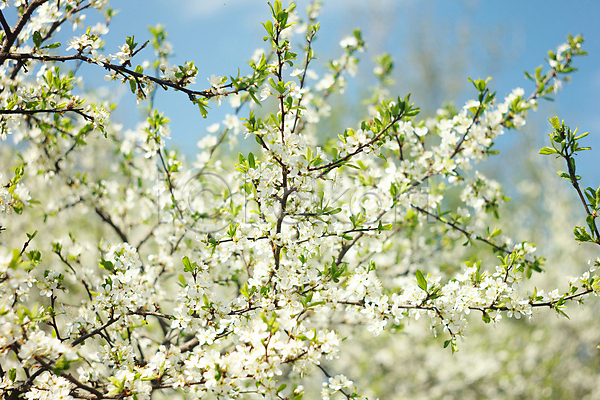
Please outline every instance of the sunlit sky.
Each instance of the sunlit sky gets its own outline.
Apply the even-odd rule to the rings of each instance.
[[[359,73],[348,88],[349,102],[357,102],[356,96],[372,82],[372,57],[384,51],[391,53],[395,60],[398,96],[413,90],[413,99],[427,110],[434,110],[444,102],[452,100],[459,107],[476,92],[465,79],[492,76],[491,88],[502,98],[515,87],[523,87],[528,94],[533,90],[533,84],[525,79],[523,71],[532,71],[543,62],[546,52],[564,42],[567,34],[582,34],[586,40],[584,47],[590,55],[574,61],[579,70],[557,95],[555,102],[542,105],[533,120],[536,129],[527,133],[545,137],[549,130],[548,118],[557,114],[569,124],[593,133],[585,139],[596,151],[581,156],[581,165],[596,176],[600,156],[600,1],[527,0],[482,1],[414,0],[394,1],[324,0],[321,17],[321,29],[315,47],[318,58],[314,65],[319,69],[328,59],[340,57],[341,51],[338,42],[356,28],[361,28],[368,48],[362,55]],[[262,40],[265,31],[259,22],[269,19],[269,8],[264,0],[138,0],[114,1],[110,4],[121,11],[111,22],[106,51],[114,52],[125,36],[135,35],[137,41],[141,42],[149,38],[147,27],[159,23],[165,25],[175,52],[173,62],[194,61],[199,68],[196,89],[208,88],[207,78],[214,74],[220,75],[235,74],[239,67],[243,75],[251,72],[245,64],[256,48],[267,46]],[[173,144],[190,154],[196,149],[195,144],[206,131],[206,127],[222,119],[228,108],[211,112],[207,120],[203,120],[194,106],[180,93],[162,92],[157,99],[157,105],[171,120]],[[138,119],[138,114],[133,108],[135,101],[127,88],[103,82],[103,71],[96,71],[98,78],[92,82],[105,86],[119,96],[119,106],[113,115],[127,126],[133,127]],[[419,85],[424,76],[435,79],[429,84],[429,96],[419,96]],[[137,57],[152,59],[152,50],[147,50]],[[298,9],[302,13],[309,1],[298,1]]]

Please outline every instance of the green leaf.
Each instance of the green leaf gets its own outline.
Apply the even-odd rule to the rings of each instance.
[[[591,150],[592,148],[588,146],[582,147],[576,146],[576,149],[575,147],[574,151],[578,151]]]
[[[207,114],[208,114],[207,108],[211,108],[208,105],[207,101],[203,99],[200,99],[196,100],[196,105],[197,103],[200,112],[203,118],[207,118]]]
[[[255,157],[253,153],[251,152],[250,151],[248,158],[249,167],[254,169],[256,165],[255,164]]]
[[[586,232],[584,228],[580,226],[576,226],[573,232],[575,236],[575,239],[579,242],[593,242],[593,240],[590,235]]]
[[[586,137],[589,133],[590,132],[587,132],[583,133],[579,135],[574,138],[576,140]]]
[[[197,268],[197,264],[194,262],[192,263],[187,256],[183,256],[182,260],[184,267],[184,272],[192,272]]]
[[[247,298],[251,297],[250,296],[249,288],[247,283],[243,283],[245,284],[240,288],[240,294],[241,294]]]
[[[58,43],[53,43],[43,47],[44,48],[50,49],[54,49],[60,47],[61,45],[61,43],[60,43],[56,42]]]
[[[423,273],[419,270],[417,270],[415,274],[416,276],[418,287],[425,291],[427,291],[427,282],[423,275]]]
[[[587,198],[589,203],[590,203],[591,207],[595,209],[596,199],[596,195],[594,190],[590,187],[589,187],[584,190],[584,193]]]
[[[336,208],[331,207],[327,207],[324,211],[323,209],[323,215],[331,215],[336,214],[342,211],[342,210],[340,207]]]
[[[129,47],[130,50],[133,51],[137,45],[138,43],[135,42],[134,37],[133,35],[132,37],[128,37],[126,38],[126,42]]]
[[[16,201],[12,206],[14,211],[18,214],[22,214],[24,207],[22,201]]]
[[[562,178],[569,180],[571,180],[571,179],[570,175],[566,172],[562,171],[557,171],[557,174]]]
[[[393,226],[392,224],[387,224],[383,225],[381,221],[379,221],[378,228],[377,228],[379,233],[381,233],[383,231],[391,230]]]
[[[53,371],[56,375],[60,375],[64,371],[69,369],[70,367],[70,361],[63,355],[61,355],[54,365]]]
[[[130,79],[129,81],[131,92],[134,94],[136,94],[137,87],[136,83],[134,79]]]
[[[267,32],[271,38],[273,35],[273,25],[271,20],[268,20],[264,25]]]
[[[586,218],[586,222],[593,236],[595,229],[595,217],[592,215],[588,215]]]
[[[554,118],[549,119],[549,121],[554,129],[556,130],[560,130],[562,127],[559,120],[557,116],[553,117]]]
[[[99,263],[102,268],[108,270],[108,271],[112,271],[114,270],[114,266],[112,262],[102,259],[98,261],[100,262]]]
[[[38,32],[40,31],[35,31],[33,35],[33,41],[36,48],[40,48],[42,43],[42,38],[40,33]]]
[[[546,155],[554,154],[558,152],[552,148],[548,147],[542,147],[544,148],[540,149],[539,154]]]

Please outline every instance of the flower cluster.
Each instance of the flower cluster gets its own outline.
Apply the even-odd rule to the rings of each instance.
[[[13,200],[11,194],[6,188],[2,187],[0,189],[0,214],[4,214],[6,215],[11,213],[12,211],[12,204]],[[2,177],[1,173],[0,175],[0,179]]]
[[[48,398],[57,399],[72,400],[71,392],[75,385],[62,377],[58,377],[45,370],[42,374],[35,378],[33,389],[25,395],[25,399],[43,399]]]
[[[184,87],[189,85],[195,83],[195,78],[197,74],[198,69],[193,62],[187,62],[180,66],[161,66],[160,68],[163,73],[163,79],[170,81]]]

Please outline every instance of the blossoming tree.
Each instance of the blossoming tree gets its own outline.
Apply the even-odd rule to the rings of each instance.
[[[590,261],[589,270],[560,287],[526,291],[520,284],[542,270],[544,259],[529,240],[514,242],[492,227],[505,198],[498,183],[485,177],[473,164],[495,154],[494,141],[507,130],[521,127],[539,99],[550,97],[574,68],[572,58],[584,54],[581,37],[573,37],[548,55],[549,66],[528,76],[535,84],[530,94],[519,88],[499,100],[486,80],[473,80],[474,98],[460,109],[444,108],[433,118],[419,119],[419,110],[407,96],[391,97],[388,88],[393,65],[390,56],[377,57],[377,83],[360,124],[328,137],[318,131],[318,121],[328,115],[330,95],[343,90],[346,75],[356,72],[357,56],[366,46],[359,30],[341,42],[343,56],[329,63],[329,72],[320,78],[312,71],[319,2],[312,3],[305,16],[277,1],[269,5],[271,18],[263,23],[268,51],[255,53],[246,75],[210,78],[206,89],[195,89],[197,69],[193,62],[170,65],[170,48],[163,28],[151,28],[152,39],[140,45],[130,36],[115,54],[106,51],[102,38],[114,13],[103,0],[15,0],[2,3],[16,12],[16,22],[11,26],[0,9],[1,37],[0,136],[17,144],[1,146],[0,211],[3,216],[0,238],[0,393],[7,398],[139,399],[176,394],[188,398],[303,398],[306,376],[322,375],[321,397],[359,398],[361,391],[343,371],[332,370],[327,363],[339,356],[341,342],[366,330],[374,341],[382,332],[401,333],[410,321],[425,320],[433,334],[444,336],[442,347],[454,353],[471,324],[502,324],[501,319],[529,317],[538,309],[551,309],[562,315],[569,302],[580,302],[600,290],[600,278],[593,274],[600,261]],[[228,101],[235,111],[199,143],[201,151],[192,164],[165,146],[169,137],[168,119],[154,107],[154,96],[163,89],[181,92],[207,117],[212,103]],[[109,120],[112,104],[77,92],[79,65],[92,64],[111,81],[127,84],[140,103],[146,104],[147,121],[138,129],[124,132]],[[575,240],[600,244],[596,220],[600,206],[600,190],[580,188],[574,158],[583,137],[555,118],[550,144],[539,152],[564,158],[568,170],[560,175],[571,182],[587,216],[585,227],[575,227]],[[106,20],[70,39],[64,50],[52,37],[66,23],[80,24],[90,9],[97,9]],[[223,143],[239,138],[256,142],[254,151],[242,150],[234,161],[221,161]],[[482,244],[497,260],[473,259],[475,242]],[[154,63],[136,63],[147,47],[155,49]],[[305,47],[294,49],[290,38],[302,34]]]

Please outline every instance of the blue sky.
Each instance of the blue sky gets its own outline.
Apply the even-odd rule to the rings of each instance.
[[[414,100],[428,101],[424,108],[435,109],[440,105],[431,103],[454,100],[458,107],[474,94],[465,78],[494,76],[490,86],[502,97],[515,87],[523,87],[529,94],[533,85],[524,78],[523,70],[532,71],[542,63],[547,51],[564,42],[567,34],[582,34],[586,40],[584,47],[590,55],[574,61],[579,70],[557,95],[555,102],[542,105],[533,119],[536,129],[528,134],[545,137],[550,128],[546,118],[557,115],[569,124],[593,133],[585,139],[595,150],[581,155],[580,164],[590,173],[597,171],[600,152],[600,26],[600,1],[519,0],[487,1],[414,0],[394,1],[324,0],[321,18],[321,29],[315,47],[319,58],[314,65],[323,65],[326,60],[340,56],[339,41],[357,27],[362,29],[369,49],[362,55],[361,72],[348,89],[349,96],[358,95],[371,81],[372,57],[384,51],[391,53],[397,65],[398,95],[404,95],[407,90],[414,90]],[[111,5],[121,11],[111,23],[106,50],[113,53],[125,36],[134,35],[140,42],[150,37],[146,27],[160,23],[165,25],[175,52],[174,62],[193,60],[199,68],[197,87],[204,88],[208,85],[206,78],[213,74],[223,75],[236,73],[238,66],[243,74],[250,72],[245,63],[257,47],[265,47],[261,23],[270,17],[266,1],[258,0],[130,0],[119,2],[113,0]],[[157,106],[171,118],[173,144],[192,152],[196,149],[195,144],[210,124],[220,121],[228,109],[214,110],[206,121],[202,119],[196,109],[181,93],[162,92],[157,99]],[[128,126],[133,126],[137,118],[132,95],[123,86],[118,109],[113,115]],[[445,83],[441,77],[440,88],[432,87],[433,96],[421,98],[415,84],[430,66],[437,75],[448,75]],[[415,61],[419,56],[419,49],[430,50],[421,65]],[[299,10],[303,10],[309,1],[297,1]],[[109,89],[117,94],[119,89],[114,83]],[[138,56],[152,58],[151,51]],[[449,98],[442,98],[448,91],[454,94]],[[99,74],[98,84],[106,85]]]

